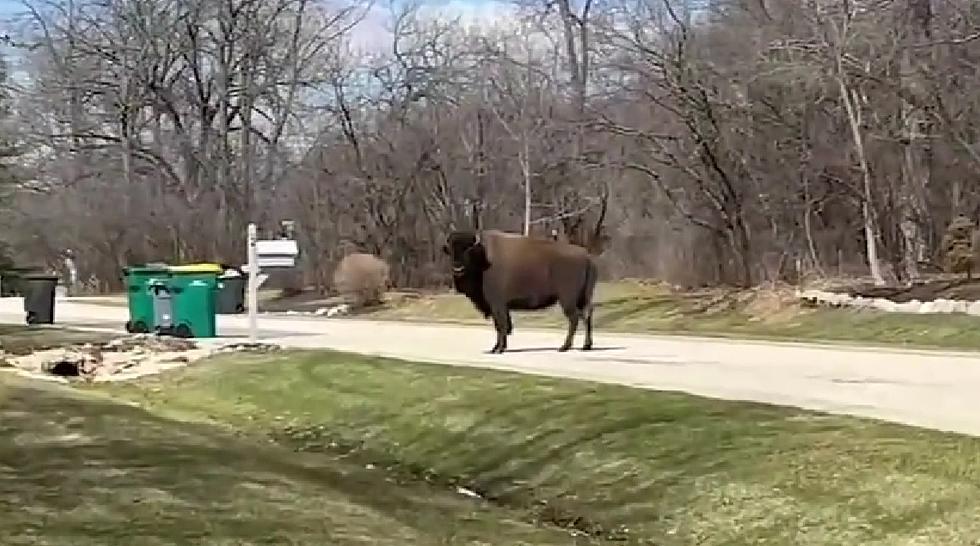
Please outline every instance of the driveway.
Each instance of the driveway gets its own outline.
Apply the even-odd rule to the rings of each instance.
[[[451,326],[274,315],[262,315],[259,322],[261,340],[299,348],[325,348],[463,366],[473,366],[628,385],[641,388],[678,391],[722,399],[747,400],[870,417],[938,429],[980,435],[980,353],[964,353],[879,349],[667,336],[615,335],[596,330],[596,351],[559,353],[555,350],[564,337],[564,332],[521,329],[510,338],[508,354],[487,355],[495,337],[490,327]],[[82,303],[77,300],[57,302],[56,317],[57,324],[121,330],[126,318],[126,308]],[[218,316],[218,330],[221,337],[231,342],[247,335],[247,316]],[[0,322],[23,322],[21,299],[4,298],[0,300]]]

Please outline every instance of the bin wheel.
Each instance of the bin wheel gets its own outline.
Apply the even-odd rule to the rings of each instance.
[[[133,324],[131,321],[127,321],[125,324],[124,328],[127,333],[134,333],[134,329]]]
[[[142,321],[137,321],[133,322],[126,322],[126,328],[127,332],[140,334],[149,332],[147,325]]]
[[[25,321],[27,325],[33,325],[37,323],[37,318],[35,313],[31,312],[27,312],[25,317]]]
[[[191,338],[193,334],[190,329],[186,324],[178,324],[174,330],[174,336],[181,338]]]

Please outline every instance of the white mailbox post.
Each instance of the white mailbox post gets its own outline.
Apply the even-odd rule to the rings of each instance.
[[[246,267],[248,276],[247,302],[249,318],[249,337],[251,342],[257,342],[258,288],[269,276],[261,274],[261,268],[294,268],[299,251],[296,241],[292,239],[268,240],[257,240],[257,226],[253,223],[249,223],[247,233],[247,260]]]

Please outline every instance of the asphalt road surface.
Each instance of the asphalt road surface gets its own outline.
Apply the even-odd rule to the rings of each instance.
[[[260,315],[259,340],[291,347],[326,348],[464,366],[473,366],[628,385],[642,388],[682,391],[710,397],[763,402],[875,418],[938,429],[980,435],[980,353],[911,351],[663,336],[615,335],[596,329],[596,350],[557,353],[564,332],[518,329],[509,340],[509,352],[502,355],[487,354],[495,339],[490,327],[449,326],[273,315]],[[57,302],[56,321],[60,325],[121,330],[126,318],[126,308],[87,304],[77,300]],[[246,316],[218,316],[219,342],[239,340],[248,333]],[[21,323],[24,316],[20,298],[1,298],[0,322]]]

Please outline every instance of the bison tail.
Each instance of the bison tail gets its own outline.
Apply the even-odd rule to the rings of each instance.
[[[597,267],[594,261],[590,259],[587,262],[585,277],[577,302],[577,309],[585,309],[591,302],[593,295],[595,285],[597,281]]]

